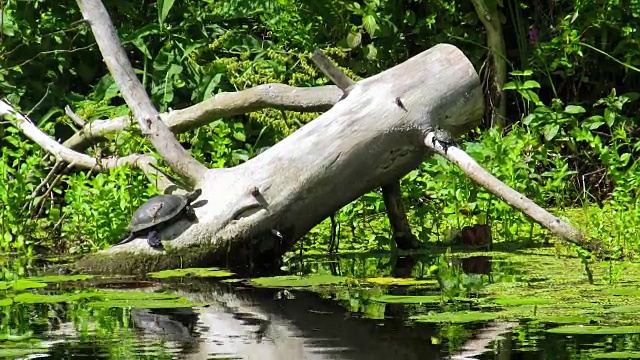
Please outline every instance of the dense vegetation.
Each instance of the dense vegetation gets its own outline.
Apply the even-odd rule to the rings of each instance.
[[[483,125],[463,138],[460,145],[490,172],[541,205],[565,213],[591,236],[600,238],[608,248],[632,254],[639,249],[637,226],[640,222],[637,195],[640,171],[635,160],[640,152],[634,138],[640,130],[638,113],[640,76],[640,4],[637,0],[580,2],[571,0],[525,3],[512,0],[501,5],[509,77],[507,85],[509,125],[503,129]],[[295,1],[291,0],[157,1],[105,1],[132,63],[160,112],[186,107],[222,92],[239,90],[274,82],[298,86],[319,86],[328,82],[310,62],[310,52],[319,47],[355,79],[369,77],[441,42],[451,43],[461,48],[479,70],[487,57],[485,31],[471,2],[440,0]],[[124,167],[103,173],[68,169],[49,192],[35,192],[53,165],[47,154],[7,122],[1,122],[0,244],[4,251],[32,252],[44,248],[63,253],[79,253],[107,247],[119,240],[134,209],[157,192],[142,173]],[[129,112],[105,67],[90,30],[83,22],[75,1],[11,0],[3,3],[0,45],[0,92],[49,134],[62,142],[80,129],[63,111],[67,105],[87,121],[124,115]],[[423,243],[445,239],[450,229],[490,220],[495,240],[531,244],[545,240],[548,235],[517,212],[467,179],[455,166],[436,156],[402,179],[404,201],[413,229]],[[197,159],[211,167],[230,167],[247,160],[319,115],[270,109],[218,120],[198,129],[177,136]],[[340,251],[393,247],[381,194],[375,191],[344,207],[337,215],[341,236]],[[122,132],[108,142],[99,142],[87,151],[93,156],[126,155],[133,152],[153,153],[153,147],[138,133]],[[307,250],[326,250],[328,239],[327,223],[317,227],[302,244]]]

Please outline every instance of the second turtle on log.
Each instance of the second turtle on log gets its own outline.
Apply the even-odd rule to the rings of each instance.
[[[121,245],[129,242],[138,236],[146,234],[148,245],[155,249],[162,247],[161,237],[159,232],[163,227],[172,223],[178,220],[184,216],[191,221],[196,221],[195,214],[190,204],[202,194],[202,189],[197,189],[191,193],[184,195],[167,194],[156,196],[150,199],[136,210],[133,215],[129,227],[129,232],[125,238],[116,245]]]

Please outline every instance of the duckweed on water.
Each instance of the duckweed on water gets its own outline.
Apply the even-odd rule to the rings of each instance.
[[[532,305],[544,305],[551,304],[555,303],[555,300],[546,298],[501,298],[493,300],[493,303],[504,306]]]
[[[615,352],[595,353],[590,353],[589,356],[594,359],[640,359],[640,352],[625,351],[621,352]]]
[[[201,277],[205,278],[218,277],[226,277],[233,276],[234,273],[226,271],[216,267],[210,268],[191,268],[168,270],[161,271],[157,272],[153,272],[148,274],[150,277],[162,279],[162,278],[185,277]]]
[[[428,303],[432,304],[435,303],[439,303],[443,302],[442,296],[436,295],[411,296],[393,295],[384,295],[382,296],[373,298],[371,299],[378,302],[391,303],[418,304]]]
[[[367,278],[366,281],[372,283],[379,285],[386,286],[404,286],[427,285],[438,286],[437,280],[433,279],[424,279],[420,280],[412,278],[405,278],[383,277],[377,277],[373,278]]]

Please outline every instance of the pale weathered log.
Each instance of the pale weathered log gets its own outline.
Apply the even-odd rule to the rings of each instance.
[[[184,219],[161,231],[164,242],[164,251],[151,250],[144,238],[138,238],[126,244],[110,248],[83,259],[76,264],[84,271],[129,272],[187,266],[219,265],[233,267],[275,258],[284,253],[313,227],[341,207],[369,191],[398,179],[419,165],[431,152],[424,145],[424,137],[435,126],[460,134],[477,125],[483,115],[483,100],[479,78],[473,66],[461,51],[452,45],[440,44],[384,72],[356,83],[346,97],[325,113],[251,160],[233,168],[208,170],[196,187],[202,188],[202,194],[196,201],[195,211],[198,221],[194,225]],[[278,230],[282,237],[275,236],[273,229]]]
[[[106,9],[100,0],[76,0],[85,19],[90,23],[95,40],[99,47],[106,65],[119,88],[124,99],[136,118],[139,126],[143,133],[151,142],[158,153],[169,166],[191,184],[200,182],[207,169],[204,165],[199,162],[184,149],[160,117],[137,77],[127,57]]]

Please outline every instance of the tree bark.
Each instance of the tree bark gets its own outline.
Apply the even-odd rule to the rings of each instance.
[[[424,144],[424,137],[436,126],[459,135],[478,125],[483,113],[483,98],[479,78],[473,66],[461,51],[452,45],[440,44],[382,73],[355,83],[348,95],[329,110],[291,135],[251,160],[233,168],[207,170],[194,186],[203,192],[194,205],[198,221],[194,224],[184,219],[163,230],[164,251],[152,250],[143,238],[90,255],[77,262],[77,267],[83,271],[133,273],[186,266],[224,266],[233,268],[275,259],[288,250],[314,226],[343,206],[369,191],[397,180],[416,167],[432,153]]]

